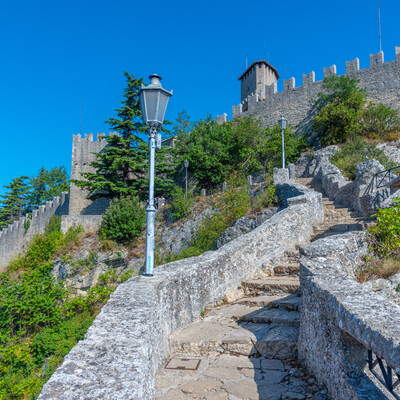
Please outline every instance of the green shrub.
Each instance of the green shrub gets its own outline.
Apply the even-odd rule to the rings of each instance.
[[[363,281],[378,277],[386,278],[400,271],[400,197],[393,200],[394,204],[391,208],[383,209],[379,209],[375,215],[377,219],[377,225],[369,228],[367,237],[369,253],[365,258],[365,262],[360,268],[357,275],[358,281]]]
[[[398,133],[400,129],[400,121],[399,112],[391,108],[380,103],[379,104],[371,103],[363,110],[362,125],[363,136],[373,139],[390,140],[394,140],[398,139]]]
[[[114,240],[120,243],[128,243],[141,234],[145,225],[146,217],[146,213],[137,196],[130,198],[122,198],[113,200],[103,216],[101,227],[99,232],[101,240],[102,239]]]
[[[250,197],[247,190],[247,186],[245,180],[232,179],[228,185],[228,189],[219,196],[215,201],[213,206],[214,210],[211,215],[205,217],[198,227],[193,242],[195,247],[204,251],[210,250],[214,249],[218,239],[225,230],[236,220],[246,214],[250,207]]]
[[[171,214],[175,220],[185,217],[192,212],[192,208],[193,198],[192,194],[189,190],[187,197],[185,190],[181,188],[176,186],[172,191]]]
[[[275,191],[276,187],[272,183],[272,178],[269,177],[269,182],[267,186],[262,190],[257,193],[256,196],[251,199],[251,209],[257,212],[263,211],[262,210],[267,207],[270,207],[277,203],[277,197]]]
[[[351,181],[355,179],[356,168],[358,163],[371,159],[375,159],[381,163],[386,169],[393,167],[396,165],[386,156],[382,150],[376,148],[375,144],[369,144],[363,139],[356,136],[351,140],[344,144],[339,151],[330,158],[330,161],[340,169],[346,177],[348,177]]]

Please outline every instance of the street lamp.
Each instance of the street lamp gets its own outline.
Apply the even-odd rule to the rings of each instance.
[[[170,92],[162,88],[160,81],[161,77],[156,74],[149,76],[150,84],[147,86],[142,85],[140,93],[140,104],[144,121],[150,128],[148,133],[149,141],[150,160],[149,171],[149,197],[148,204],[146,208],[147,215],[146,232],[146,254],[145,275],[152,276],[154,268],[154,244],[155,240],[154,235],[155,212],[154,201],[154,182],[155,160],[155,137],[157,133],[157,128],[162,126],[164,117],[169,99],[172,95],[172,91]]]
[[[186,191],[186,196],[187,198],[187,193],[188,181],[187,170],[189,165],[189,161],[186,159],[185,158],[184,164],[186,171],[186,177],[185,181]]]
[[[287,121],[284,117],[283,114],[279,120],[279,124],[282,134],[282,168],[285,168],[285,160],[284,143],[284,131],[286,128]]]

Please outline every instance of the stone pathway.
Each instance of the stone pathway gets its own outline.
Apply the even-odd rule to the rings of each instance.
[[[225,303],[204,312],[202,318],[190,325],[173,333],[170,338],[171,356],[165,368],[160,368],[156,378],[156,399],[175,400],[197,399],[202,400],[263,400],[310,399],[323,400],[328,398],[325,389],[317,384],[314,378],[303,371],[297,361],[297,343],[299,330],[301,302],[299,276],[299,250],[287,252],[256,277],[245,282],[234,293],[236,300],[227,295]],[[353,230],[362,230],[371,222],[356,215],[346,208],[337,207],[325,196],[323,200],[325,215],[324,223],[316,227],[314,239]],[[310,187],[310,179],[298,179],[299,183]]]

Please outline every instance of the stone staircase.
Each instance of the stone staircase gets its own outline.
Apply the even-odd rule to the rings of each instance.
[[[314,240],[332,235],[341,234],[351,231],[361,231],[366,229],[375,223],[375,218],[366,218],[361,216],[356,212],[346,207],[335,205],[333,201],[329,199],[320,186],[316,183],[312,181],[312,178],[297,178],[296,181],[301,184],[309,188],[313,189],[322,193],[322,197],[325,216],[324,222],[318,225],[314,226],[314,236],[312,240]]]
[[[281,390],[277,395],[268,397],[275,389],[270,385],[266,390],[267,395],[263,397],[260,388],[267,376],[261,366],[273,362],[281,362],[284,370],[289,371],[290,360],[296,360],[300,318],[301,301],[299,276],[299,250],[295,249],[287,252],[257,277],[243,282],[236,292],[238,299],[228,304],[226,300],[218,306],[204,311],[200,320],[182,329],[175,331],[170,337],[170,346],[172,357],[181,357],[185,358],[198,357],[207,360],[208,366],[205,371],[196,374],[196,383],[208,376],[207,371],[218,368],[220,358],[224,360],[224,368],[233,364],[231,372],[235,377],[237,372],[234,366],[238,363],[238,359],[248,360],[254,365],[261,361],[260,372],[256,366],[252,376],[258,385],[257,394],[252,397],[248,394],[244,393],[242,398],[237,392],[229,392],[229,385],[223,380],[219,391],[211,393],[223,393],[214,398],[223,399],[302,399],[309,398],[326,399],[326,392],[316,385],[309,385],[305,390],[304,374],[300,371],[301,379],[294,381],[286,374],[278,383]],[[322,193],[325,216],[324,222],[314,227],[313,240],[332,235],[353,231],[363,230],[375,222],[371,219],[363,218],[350,209],[337,206]],[[167,392],[171,394],[171,398],[210,399],[215,397],[199,396],[184,397],[178,383],[174,383],[174,389],[168,392],[167,384],[171,385],[171,380],[165,380],[167,376],[165,370],[160,376],[157,386],[158,392],[157,399],[168,398]],[[311,179],[306,178],[296,180],[306,186],[321,192],[321,188],[311,186]],[[188,384],[188,376],[180,374],[180,378]],[[255,377],[258,372],[260,383]]]

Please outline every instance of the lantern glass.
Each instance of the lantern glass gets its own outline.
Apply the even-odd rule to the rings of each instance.
[[[184,163],[185,168],[188,168],[189,165],[189,161],[187,160],[185,160]]]
[[[279,125],[281,130],[282,130],[286,129],[286,125],[287,121],[284,117],[285,116],[281,116],[281,118],[279,120]]]
[[[169,98],[171,97],[172,93],[162,88],[160,81],[160,77],[156,75],[150,76],[151,82],[147,87],[143,86],[140,93],[140,103],[144,122],[149,125],[153,125],[158,126],[162,125],[166,110]]]

